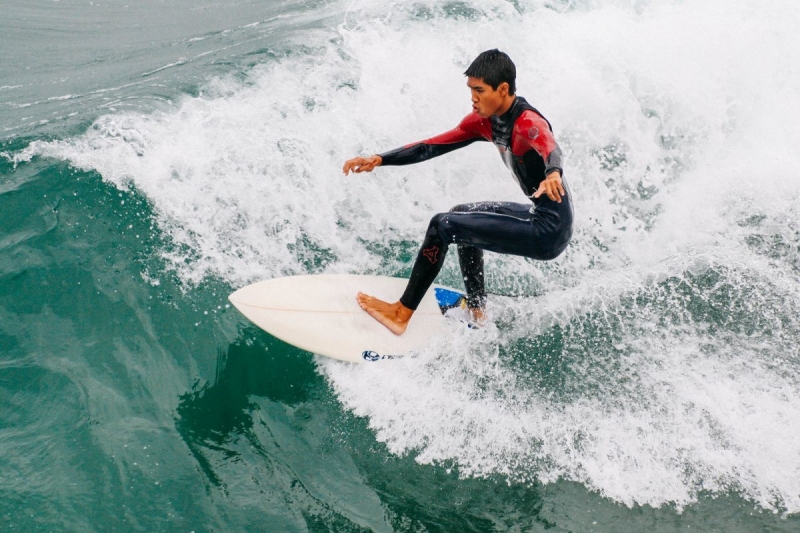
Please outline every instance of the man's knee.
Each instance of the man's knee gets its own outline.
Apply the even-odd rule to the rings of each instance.
[[[430,219],[429,227],[433,228],[435,227],[439,227],[443,225],[448,213],[437,213]]]
[[[451,229],[448,219],[450,213],[438,213],[432,217],[429,224],[428,233],[430,237],[437,236],[442,242],[450,242],[451,234]]]

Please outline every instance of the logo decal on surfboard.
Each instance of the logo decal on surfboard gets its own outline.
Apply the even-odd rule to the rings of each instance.
[[[366,350],[362,352],[362,358],[366,361],[372,362],[387,359],[399,359],[404,357],[401,355],[381,355],[374,351],[370,350]]]

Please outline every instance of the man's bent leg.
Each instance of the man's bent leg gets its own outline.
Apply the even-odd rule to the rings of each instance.
[[[484,272],[483,251],[475,246],[463,245],[458,245],[458,252],[459,262],[466,291],[468,307],[472,309],[481,309],[485,306],[486,298],[484,279]]]
[[[470,256],[462,267],[467,266],[465,285],[469,294],[474,295],[476,308],[481,307],[485,297],[483,286],[483,269],[481,248],[517,255],[526,255],[528,250],[527,244],[530,240],[530,205],[499,202],[484,202],[455,207],[451,212],[437,214],[432,218],[416,260],[406,289],[399,302],[411,309],[415,309],[441,269],[449,244],[453,243],[476,249],[465,252]]]
[[[459,243],[458,248],[459,261],[467,296],[468,307],[472,310],[483,310],[486,302],[486,295],[484,279],[484,272],[483,249],[474,246]],[[478,202],[480,203],[462,204],[452,207],[451,212],[480,212],[506,214],[523,219],[528,217],[530,213],[530,205],[505,202]]]
[[[500,253],[527,256],[531,253],[530,243],[535,240],[530,220],[529,205],[491,202],[487,204],[492,210],[442,213],[433,216],[417,257],[406,289],[399,302],[391,304],[359,293],[359,305],[388,328],[398,335],[405,331],[408,321],[441,269],[449,244],[456,243]],[[401,321],[394,316],[400,311],[408,311],[406,320]],[[470,275],[470,283],[480,278]],[[482,273],[482,269],[475,266],[475,272]]]
[[[447,213],[436,214],[431,220],[425,238],[415,261],[408,284],[400,300],[403,305],[412,310],[416,309],[430,286],[442,268],[447,250],[452,238],[448,231]]]
[[[406,290],[398,302],[389,303],[360,292],[357,297],[359,306],[395,334],[400,335],[404,332],[413,313],[416,309],[438,273],[441,269],[450,239],[445,230],[447,224],[443,223],[443,218],[447,214],[437,214],[431,220],[425,239],[416,259]]]

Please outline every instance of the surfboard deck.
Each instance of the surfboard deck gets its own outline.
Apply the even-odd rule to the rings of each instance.
[[[464,292],[436,285],[426,295],[411,320],[405,334],[396,336],[361,309],[355,297],[359,291],[388,301],[397,301],[407,283],[408,279],[379,276],[351,275],[304,275],[271,279],[246,286],[231,294],[228,299],[242,314],[260,328],[289,344],[316,354],[354,363],[369,362],[400,358],[423,346],[433,338],[445,332],[444,312],[467,314]]]

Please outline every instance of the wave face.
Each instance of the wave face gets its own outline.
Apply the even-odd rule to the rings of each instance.
[[[800,154],[800,71],[796,59],[800,5],[790,0],[773,1],[769,9],[752,0],[687,2],[602,0],[571,2],[477,0],[407,4],[357,0],[323,5],[272,44],[270,55],[229,75],[215,75],[166,107],[101,111],[85,132],[55,140],[40,139],[5,155],[20,166],[41,157],[63,161],[147,200],[162,239],[152,252],[161,265],[146,274],[150,280],[174,274],[188,291],[212,280],[232,289],[263,278],[306,273],[374,273],[405,276],[431,215],[467,201],[523,199],[492,147],[475,145],[421,165],[382,168],[369,175],[342,176],[341,165],[349,157],[383,151],[451,129],[471,108],[462,73],[478,51],[496,47],[508,52],[518,66],[517,90],[550,119],[565,154],[565,174],[574,196],[576,231],[568,251],[547,264],[488,254],[486,269],[495,326],[479,332],[454,331],[410,360],[386,366],[351,366],[319,358],[318,368],[345,409],[364,419],[390,453],[457,471],[462,477],[501,478],[528,486],[571,480],[621,504],[686,507],[709,495],[738,494],[765,510],[791,515],[800,512]],[[454,253],[439,278],[442,284],[461,286]]]

